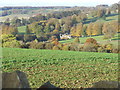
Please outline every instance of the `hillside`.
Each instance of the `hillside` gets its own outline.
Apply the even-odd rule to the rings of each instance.
[[[102,80],[108,80],[117,81],[118,79],[118,54],[108,53],[103,53],[83,52],[67,51],[47,50],[41,50],[29,49],[9,48],[4,48],[2,49],[3,53],[2,68],[3,72],[10,72],[16,70],[20,70],[26,73],[31,87],[33,88],[37,88],[47,81],[49,81],[56,86],[63,88],[67,87],[70,88],[90,87],[91,87],[92,83]]]
[[[120,34],[119,33],[115,35],[112,39],[112,41],[109,41],[109,39],[104,39],[104,35],[93,36],[89,37],[80,37],[79,40],[80,38],[80,43],[83,44],[84,44],[87,39],[90,38],[95,38],[93,39],[97,40],[98,43],[102,44],[106,44],[110,43],[116,46],[118,46],[118,40],[120,40]],[[71,43],[75,40],[74,39],[70,39],[68,40],[62,40],[59,42],[64,43]]]

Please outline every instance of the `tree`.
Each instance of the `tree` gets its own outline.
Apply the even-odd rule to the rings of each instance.
[[[92,10],[94,11],[91,11],[90,15],[93,17],[96,17],[97,15],[97,10]]]
[[[98,9],[97,16],[100,18],[104,16],[106,12],[106,10],[104,9]]]
[[[18,30],[16,26],[9,26],[10,35],[11,34],[16,35],[18,32]]]
[[[87,35],[86,32],[87,26],[85,25],[83,25],[82,36],[83,37]]]
[[[76,30],[76,36],[82,36],[83,25],[84,24],[80,23],[78,25],[77,23]]]
[[[10,20],[11,19],[7,18],[4,23],[4,24],[9,26],[10,24]]]
[[[47,24],[44,29],[45,34],[46,33],[50,33],[50,26],[51,25]]]
[[[85,43],[85,44],[88,43],[89,44],[90,43],[97,44],[97,41],[93,38],[88,38]]]
[[[113,26],[108,22],[109,23],[104,23],[103,27],[103,31],[102,31],[104,35],[104,38],[110,39],[111,42],[111,38],[115,36],[113,35],[115,35],[117,31],[115,30],[114,26]]]
[[[74,43],[80,43],[80,41],[78,37],[77,37],[74,39]]]
[[[108,17],[111,13],[110,9],[107,9],[106,14]]]
[[[117,21],[111,21],[110,24],[114,29],[115,31],[120,32],[119,25],[120,23]]]
[[[51,43],[45,43],[45,49],[52,49],[54,45]]]
[[[92,34],[92,29],[93,23],[90,23],[87,27],[87,28],[86,32],[88,36],[91,36]]]
[[[77,23],[76,15],[73,15],[72,18],[72,23],[73,25]]]
[[[71,36],[75,36],[76,32],[76,26],[74,25],[70,30],[70,32]]]
[[[56,30],[60,31],[61,27],[60,29],[60,24],[58,23],[56,23],[55,28]]]
[[[2,47],[6,47],[15,48],[19,48],[21,46],[19,42],[17,41],[15,36],[11,34],[7,35],[6,34],[2,35]]]
[[[24,27],[26,24],[27,26],[28,22],[26,19],[22,18],[21,23]]]
[[[82,22],[86,20],[87,19],[87,15],[83,13],[80,13],[77,17],[77,22]]]
[[[92,35],[101,35],[102,33],[102,23],[96,22],[93,24],[92,31]]]
[[[37,37],[43,36],[44,33],[43,30],[44,29],[42,25],[40,25],[36,24],[35,27],[35,33]]]
[[[12,25],[19,26],[21,25],[21,19],[18,19],[18,17],[14,17],[11,21]]]
[[[30,30],[27,24],[26,29],[26,34],[29,34],[30,32]]]
[[[62,30],[63,32],[68,33],[69,33],[70,29],[69,25],[68,24],[64,24]]]
[[[84,44],[83,51],[94,52],[96,52],[98,48],[98,45],[96,40],[92,38],[88,38]]]
[[[11,34],[16,35],[18,32],[18,30],[16,26],[8,25],[2,25],[2,34]]]

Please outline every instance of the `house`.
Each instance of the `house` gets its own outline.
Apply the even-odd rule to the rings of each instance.
[[[63,40],[70,39],[72,38],[70,34],[66,33],[64,34],[60,34],[60,39],[62,40],[65,39]]]

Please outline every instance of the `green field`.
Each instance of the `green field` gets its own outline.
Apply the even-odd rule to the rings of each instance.
[[[21,33],[25,33],[26,31],[26,26],[21,26],[19,27],[18,28],[18,32]]]
[[[2,51],[3,51],[3,55],[2,66],[3,72],[11,72],[16,70],[20,70],[26,73],[30,84],[31,88],[37,88],[41,86],[44,83],[48,81],[49,81],[56,86],[63,88],[66,87],[71,88],[90,87],[92,86],[92,83],[103,80],[109,80],[118,81],[118,54],[108,53],[103,53],[83,52],[71,51],[43,50],[28,49],[10,48],[3,48]]]
[[[120,39],[120,34],[119,33],[115,35],[112,39],[112,41],[109,41],[109,39],[104,39],[104,35],[95,36],[87,37],[81,37],[79,38],[80,42],[80,44],[84,44],[87,39],[90,38],[95,38],[93,39],[97,40],[97,42],[103,45],[104,44],[109,44],[107,43],[112,44],[114,44],[112,45],[118,46],[118,42]],[[62,40],[59,42],[64,43],[70,43],[74,42],[74,37],[73,39],[66,40]]]

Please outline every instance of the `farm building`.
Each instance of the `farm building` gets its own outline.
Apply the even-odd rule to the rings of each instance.
[[[61,40],[66,39],[71,39],[72,38],[70,34],[66,33],[64,34],[60,34],[60,38]]]

